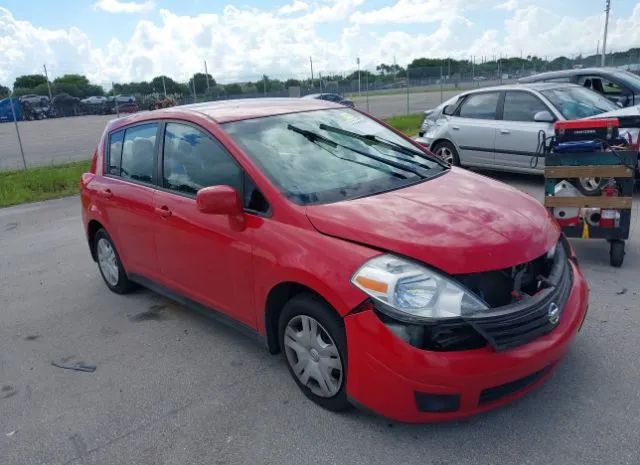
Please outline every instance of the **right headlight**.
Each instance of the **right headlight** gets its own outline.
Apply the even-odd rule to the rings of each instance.
[[[482,300],[453,280],[418,263],[389,254],[384,254],[368,261],[354,274],[351,280],[353,284],[381,303],[379,310],[398,320],[410,323],[423,323],[444,318],[457,318],[487,310],[488,306]]]

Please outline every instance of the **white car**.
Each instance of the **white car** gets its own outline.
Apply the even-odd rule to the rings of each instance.
[[[97,105],[98,104],[103,104],[107,102],[107,97],[101,96],[91,96],[89,97],[82,100],[81,99],[82,103],[89,104]]]

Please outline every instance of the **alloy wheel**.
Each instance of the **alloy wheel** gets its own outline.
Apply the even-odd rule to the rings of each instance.
[[[328,398],[337,394],[342,386],[343,378],[343,366],[337,346],[325,328],[315,319],[306,315],[297,315],[288,322],[284,332],[284,347],[287,360],[299,382],[311,390],[311,392],[320,397]]]
[[[117,286],[119,279],[119,270],[117,258],[113,247],[109,241],[104,238],[99,238],[97,245],[97,253],[98,263],[104,277],[108,284],[112,286]]]
[[[449,148],[445,146],[440,146],[436,152],[436,155],[441,159],[447,163],[451,165],[455,164],[454,163],[454,157],[453,153]]]

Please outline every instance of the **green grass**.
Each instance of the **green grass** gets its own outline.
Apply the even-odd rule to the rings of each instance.
[[[410,137],[415,136],[419,130],[424,117],[424,113],[418,113],[414,114],[400,116],[396,116],[383,119],[388,124]]]
[[[24,203],[62,197],[79,193],[79,184],[81,175],[89,169],[90,161],[82,161],[62,165],[32,168],[20,171],[0,172],[0,207],[4,207]]]

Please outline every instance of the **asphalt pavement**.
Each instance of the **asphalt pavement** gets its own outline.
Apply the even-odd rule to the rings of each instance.
[[[624,268],[611,269],[604,241],[573,241],[591,288],[590,311],[583,328],[552,379],[536,391],[506,407],[462,421],[431,425],[407,425],[394,423],[357,410],[335,415],[315,406],[300,393],[279,356],[270,356],[261,345],[226,327],[145,290],[121,297],[108,291],[90,257],[81,227],[79,198],[73,197],[0,210],[0,465],[52,464],[87,465],[293,464],[418,464],[423,465],[640,464],[640,289],[640,235],[639,214],[640,197],[636,196],[632,233]],[[542,178],[528,176],[498,175],[503,180],[541,198]],[[51,361],[64,363],[83,362],[97,366],[94,373],[64,370],[51,365]]]
[[[68,117],[36,121],[25,121],[18,124],[27,166],[34,167],[89,159],[108,121],[115,118],[115,115],[88,115],[90,116]],[[442,97],[445,100],[459,92],[447,91],[442,93],[431,90],[427,92],[416,92],[409,95],[409,104],[407,108],[407,95],[403,93],[388,95],[372,95],[367,99],[366,94],[356,99],[357,108],[381,118],[404,114],[421,112],[439,105]],[[14,123],[0,124],[0,171],[22,169],[23,163]]]

